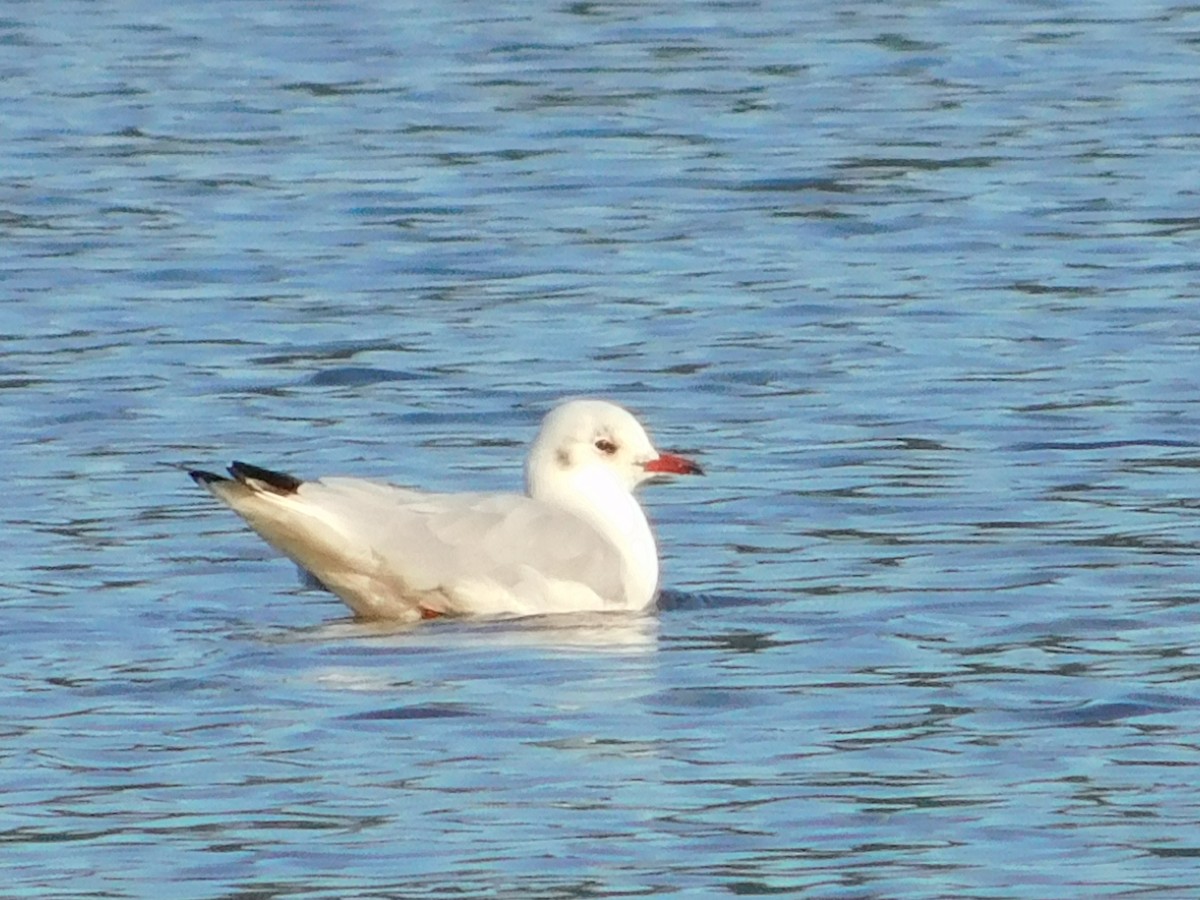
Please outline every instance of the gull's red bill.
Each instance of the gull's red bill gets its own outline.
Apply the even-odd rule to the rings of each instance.
[[[659,457],[644,464],[645,471],[655,473],[679,475],[703,475],[704,473],[701,467],[694,462],[681,456],[669,453],[662,453]]]

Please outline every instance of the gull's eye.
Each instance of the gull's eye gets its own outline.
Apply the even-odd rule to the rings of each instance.
[[[616,453],[617,449],[617,445],[612,441],[606,438],[602,438],[595,441],[595,448],[606,455],[612,455]]]

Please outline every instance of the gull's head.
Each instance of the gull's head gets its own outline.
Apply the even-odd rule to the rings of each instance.
[[[628,493],[647,480],[669,475],[702,474],[700,467],[693,462],[677,455],[657,451],[643,427],[631,413],[621,407],[606,401],[585,399],[569,401],[558,406],[545,417],[526,464],[526,486],[531,497],[549,497],[568,485],[576,488],[618,484]]]

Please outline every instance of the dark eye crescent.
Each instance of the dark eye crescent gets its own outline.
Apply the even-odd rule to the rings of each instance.
[[[613,455],[617,450],[617,445],[612,441],[604,438],[600,438],[595,442],[595,446],[598,450],[607,455]]]

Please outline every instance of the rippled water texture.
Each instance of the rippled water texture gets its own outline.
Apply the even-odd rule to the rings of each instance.
[[[0,872],[7,897],[212,898],[750,896],[1007,898],[1200,897],[1199,777],[1200,457],[1196,80],[1200,19],[1196,7],[1144,4],[625,2],[91,3],[8,3],[0,17],[0,274],[0,461],[4,552],[0,559]],[[666,595],[654,616],[438,623],[398,631],[352,623],[335,598],[298,587],[292,570],[183,474],[238,458],[306,475],[339,472],[453,489],[515,487],[525,442],[558,396],[609,396],[641,412],[662,445],[698,455],[710,477],[646,492],[663,548]]]

